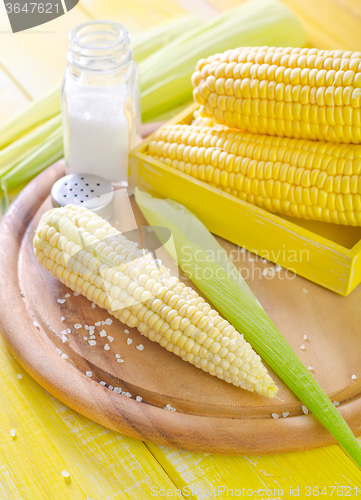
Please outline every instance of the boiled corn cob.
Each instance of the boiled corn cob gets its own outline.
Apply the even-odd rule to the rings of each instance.
[[[357,144],[361,143],[361,52],[298,48],[252,47],[243,47],[199,60],[192,78],[195,100],[201,104],[201,112],[203,116],[211,118],[218,123],[250,132],[288,137],[323,140]]]
[[[128,240],[107,222],[84,208],[73,204],[47,212],[40,221],[34,240],[35,253],[39,261],[65,285],[86,297],[130,327],[136,327],[144,335],[180,357],[207,372],[237,386],[270,397],[276,396],[277,388],[260,359],[241,335],[193,290],[173,276],[148,253],[138,248],[137,244]]]
[[[253,134],[228,129],[220,130],[210,127],[179,125],[169,125],[157,131],[149,145],[148,154],[174,168],[195,178],[203,181],[243,200],[272,212],[302,218],[348,225],[361,225],[361,146],[292,139]]]

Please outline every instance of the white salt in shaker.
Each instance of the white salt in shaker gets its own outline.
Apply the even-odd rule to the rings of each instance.
[[[123,25],[108,21],[93,21],[78,26],[69,34],[68,66],[65,73],[62,91],[62,106],[64,129],[64,151],[68,174],[88,174],[99,175],[111,182],[116,186],[127,186],[129,150],[140,141],[140,109],[138,67],[132,59],[129,34]]]

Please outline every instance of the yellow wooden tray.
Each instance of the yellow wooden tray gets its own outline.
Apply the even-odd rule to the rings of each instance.
[[[250,204],[209,185],[202,181],[194,179],[150,157],[147,153],[148,146],[153,137],[152,134],[130,153],[130,186],[138,186],[155,195],[170,198],[184,205],[202,221],[210,231],[238,245],[337,293],[347,296],[361,281],[361,227],[352,227],[299,219],[276,215]],[[199,105],[193,104],[169,122],[190,124],[193,118],[193,113]]]

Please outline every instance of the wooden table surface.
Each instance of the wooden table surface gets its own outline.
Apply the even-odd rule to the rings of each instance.
[[[339,486],[332,496],[340,496],[344,487],[359,487],[358,495],[351,489],[351,498],[361,497],[361,473],[337,446],[298,453],[270,456],[231,456],[202,455],[164,448],[129,438],[108,430],[73,411],[48,394],[23,371],[9,353],[0,337],[0,500],[88,500],[170,498],[263,498],[276,499],[291,498],[290,487],[301,498],[315,498],[318,492],[307,494],[315,487],[324,492],[319,498],[331,498],[332,486]],[[189,11],[205,19],[238,4],[242,0],[80,0],[79,4],[69,13],[47,24],[22,33],[12,34],[3,3],[0,4],[0,121],[4,121],[23,109],[25,105],[61,79],[66,64],[67,34],[73,26],[91,19],[104,18],[122,22],[132,33],[136,33],[172,16]],[[333,49],[360,50],[361,40],[361,0],[284,0],[301,18],[307,31],[310,46]],[[10,429],[16,429],[16,438],[10,435]],[[63,476],[62,471],[70,472],[69,479]]]

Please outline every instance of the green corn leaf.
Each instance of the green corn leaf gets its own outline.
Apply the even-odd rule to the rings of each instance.
[[[172,232],[173,242],[177,256],[172,251],[172,246],[165,241],[161,242],[204,295],[229,322],[241,333],[254,349],[336,439],[350,457],[361,467],[361,447],[343,418],[325,393],[306,368],[259,304],[255,300],[241,276],[236,281],[232,275],[232,266],[226,266],[224,257],[219,258],[212,241],[213,237],[201,222],[183,206],[173,201],[154,198],[136,188],[135,195],[136,202],[150,225],[156,227],[165,227]],[[210,249],[215,259],[210,259]]]
[[[2,150],[0,152],[0,178],[8,172],[15,166],[35,151],[53,132],[61,126],[62,121],[61,115],[57,115],[38,127],[14,142]]]

